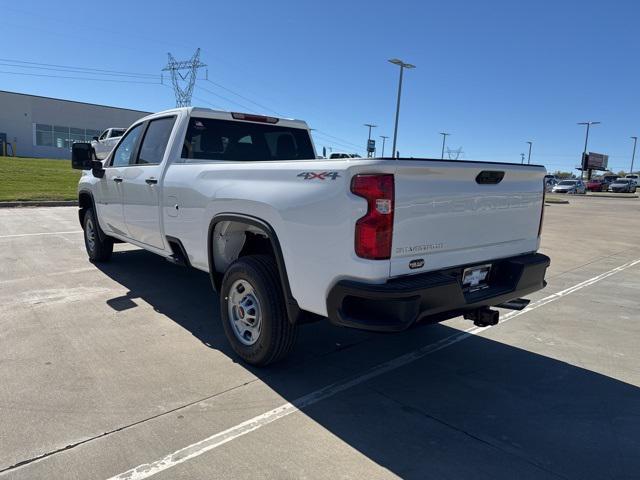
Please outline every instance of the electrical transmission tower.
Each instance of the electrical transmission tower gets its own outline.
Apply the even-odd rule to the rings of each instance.
[[[447,153],[449,160],[458,160],[462,155],[464,153],[462,147],[459,148],[455,150],[448,148],[447,149]]]
[[[198,69],[202,67],[206,67],[205,63],[200,62],[200,48],[198,48],[190,60],[178,61],[168,52],[168,63],[162,71],[170,71],[172,82],[176,99],[176,107],[190,106]],[[186,71],[183,75],[182,71]]]

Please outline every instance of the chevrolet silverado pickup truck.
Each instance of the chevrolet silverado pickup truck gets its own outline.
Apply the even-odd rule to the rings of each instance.
[[[112,254],[114,242],[128,242],[179,264],[206,271],[219,298],[221,324],[234,351],[249,364],[265,365],[281,359],[292,349],[299,324],[328,318],[335,325],[386,332],[401,331],[423,320],[436,321],[461,315],[484,327],[498,322],[498,311],[489,307],[523,309],[529,301],[520,297],[544,288],[549,258],[538,252],[544,207],[544,167],[534,165],[404,158],[359,158],[317,159],[309,128],[304,121],[189,107],[152,114],[131,125],[105,160],[96,160],[90,143],[73,145],[72,167],[83,170],[79,183],[79,217],[89,258],[91,262],[106,262]]]

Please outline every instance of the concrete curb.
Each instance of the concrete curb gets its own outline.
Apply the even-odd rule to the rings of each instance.
[[[568,200],[564,199],[546,198],[545,200],[545,204],[547,205],[552,204],[568,204],[570,203]]]
[[[587,197],[602,198],[639,198],[639,194],[618,193],[620,194],[601,192],[603,193],[597,192],[592,192],[594,193],[589,193],[585,196]]]
[[[72,200],[70,201],[22,201],[4,202],[0,202],[0,208],[27,207],[50,207],[73,206],[78,206],[78,200]]]

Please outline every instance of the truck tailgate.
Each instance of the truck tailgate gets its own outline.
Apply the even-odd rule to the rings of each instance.
[[[459,265],[478,263],[537,250],[539,242],[538,234],[543,200],[543,178],[546,172],[541,166],[455,161],[413,160],[399,160],[395,175],[395,210],[390,276],[421,273]],[[503,175],[499,183],[491,183]]]

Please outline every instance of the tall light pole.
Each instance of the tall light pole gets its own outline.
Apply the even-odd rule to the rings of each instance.
[[[399,83],[398,87],[397,104],[394,130],[393,143],[392,158],[397,158],[397,153],[396,149],[397,141],[397,135],[399,116],[401,96],[402,85],[403,75],[403,70],[406,68],[410,69],[415,68],[415,65],[403,62],[402,60],[396,58],[388,60],[392,64],[398,65],[400,68]]]
[[[372,128],[376,128],[378,126],[374,124],[370,124],[366,123],[368,124],[364,124],[364,126],[368,127],[368,138],[366,150],[367,152],[367,157],[371,157],[372,156],[372,152],[369,151],[369,143],[371,139],[371,132]]]
[[[587,122],[579,122],[576,124],[581,125],[586,125],[586,133],[585,142],[582,160],[581,179],[585,178],[584,177],[584,172],[585,164],[584,166],[587,151],[589,134],[591,124],[592,125],[597,125],[601,123],[602,122],[589,121]]]
[[[382,135],[379,137],[382,138],[383,143],[382,144],[382,155],[380,156],[384,157],[385,144],[386,140],[387,139],[390,137]]]
[[[451,133],[444,132],[440,132],[440,136],[441,134],[443,137],[442,148],[441,155],[441,159],[444,159],[444,154],[446,138]]]
[[[525,154],[523,153],[519,154],[521,155],[521,164],[525,164],[524,163]]]
[[[530,164],[531,157],[532,143],[531,141],[529,141],[525,142],[529,145],[528,158],[528,164]]]
[[[633,173],[634,159],[635,159],[636,145],[638,137],[636,136],[631,136],[630,138],[634,140],[632,157],[631,161],[631,165],[630,172],[628,173]]]

